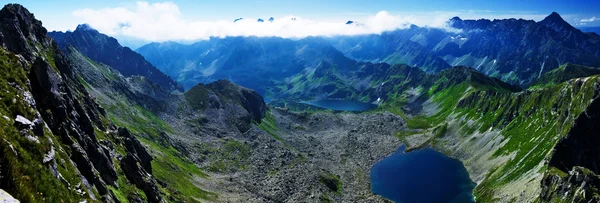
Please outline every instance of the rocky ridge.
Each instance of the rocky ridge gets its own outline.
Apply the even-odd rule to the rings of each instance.
[[[1,108],[3,127],[0,148],[4,155],[0,159],[0,186],[18,199],[25,202],[52,202],[60,199],[74,201],[86,200],[112,202],[117,201],[117,196],[112,188],[125,187],[129,180],[118,176],[119,169],[114,161],[121,158],[114,152],[124,145],[118,141],[123,138],[116,133],[116,127],[105,119],[106,112],[89,95],[73,71],[73,66],[64,56],[52,38],[46,36],[46,30],[38,20],[22,6],[15,4],[7,4],[0,12],[0,38],[3,73],[8,73],[2,77],[2,89],[7,91],[1,97],[3,101]],[[142,147],[138,151],[124,150],[129,155],[135,157],[143,156],[144,151]],[[161,202],[161,196],[157,195],[153,202]],[[101,141],[100,137],[111,137]]]

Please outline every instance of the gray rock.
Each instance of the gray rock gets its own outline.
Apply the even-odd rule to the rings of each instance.
[[[6,192],[4,190],[0,189],[0,203],[19,203],[19,200],[16,199]]]
[[[20,115],[17,115],[14,121],[15,121],[15,125],[20,129],[33,129],[33,122],[32,122],[26,118]]]
[[[55,150],[53,146],[52,146],[51,150],[48,152],[49,153],[45,155],[42,162],[45,163],[47,163],[53,160],[54,160],[55,154]]]

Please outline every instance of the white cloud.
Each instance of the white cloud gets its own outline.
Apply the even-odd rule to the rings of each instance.
[[[600,18],[592,17],[591,18],[583,19],[580,20],[580,22],[584,23],[593,22],[599,20],[600,20]]]
[[[307,19],[296,16],[284,16],[277,18],[272,22],[268,22],[266,18],[264,23],[257,22],[255,18],[248,18],[235,22],[231,19],[216,21],[187,21],[176,4],[168,2],[162,3],[150,3],[139,1],[134,6],[97,9],[80,9],[71,13],[75,18],[90,25],[101,32],[113,36],[131,37],[151,41],[184,40],[190,40],[207,39],[212,36],[218,37],[233,36],[277,36],[287,38],[300,38],[308,36],[323,36],[369,34],[406,28],[411,24],[434,27],[447,28],[446,21],[454,16],[487,18],[493,19],[499,16],[495,16],[489,11],[485,11],[483,15],[479,15],[472,10],[466,13],[448,12],[439,12],[391,14],[386,11],[380,11],[374,15],[364,16],[358,19],[350,19],[360,24],[347,25],[339,20],[315,20]],[[529,16],[524,17],[531,19],[543,18],[543,15]]]

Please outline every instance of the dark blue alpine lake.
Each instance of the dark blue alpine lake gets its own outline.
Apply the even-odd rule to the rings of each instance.
[[[315,101],[304,101],[299,103],[301,103],[323,108],[340,111],[363,111],[372,109],[377,107],[377,105],[369,103],[359,102],[360,101],[344,100],[319,100]]]
[[[414,203],[426,202],[430,203],[441,202],[475,202],[472,193],[476,183],[472,182],[467,171],[462,163],[443,154],[432,149],[427,148],[406,153],[403,152],[405,146],[401,146],[398,151],[375,164],[371,171],[371,188],[373,192],[386,198],[397,202],[408,203]]]

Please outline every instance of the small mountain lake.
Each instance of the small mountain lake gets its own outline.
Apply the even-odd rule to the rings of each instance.
[[[333,110],[342,111],[363,111],[373,109],[377,107],[377,105],[369,103],[359,102],[360,101],[344,100],[319,100],[315,101],[306,101],[300,102],[300,103]]]
[[[399,203],[428,202],[452,202],[456,203],[469,202],[475,202],[472,193],[476,185],[470,178],[468,173],[463,164],[459,161],[434,150],[429,148],[403,153],[405,147],[403,144],[396,152],[375,164],[371,170],[370,178],[372,192]]]

